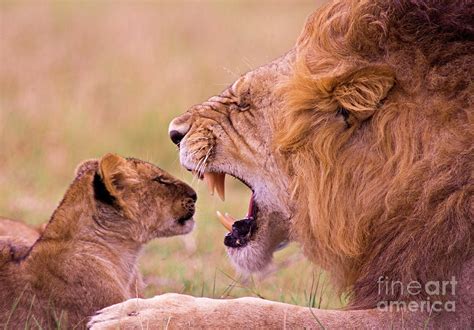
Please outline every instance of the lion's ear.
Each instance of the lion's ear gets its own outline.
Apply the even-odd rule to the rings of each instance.
[[[120,198],[122,190],[126,187],[135,184],[138,180],[138,176],[135,170],[127,161],[127,160],[115,154],[108,153],[101,158],[99,162],[99,174],[108,192],[116,198]]]
[[[395,79],[393,71],[386,66],[369,66],[361,69],[357,69],[337,77],[333,92],[333,97],[339,104],[342,108],[346,109],[355,117],[361,120],[364,120],[372,116],[382,100],[386,97],[389,91],[394,85]]]

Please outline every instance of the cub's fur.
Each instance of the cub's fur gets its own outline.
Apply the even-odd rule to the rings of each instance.
[[[84,162],[76,172],[76,177],[38,240],[30,247],[27,240],[21,243],[16,235],[6,236],[0,242],[0,324],[5,327],[17,327],[40,326],[44,328],[61,327],[85,327],[88,317],[101,308],[140,295],[140,278],[137,272],[137,259],[143,244],[154,238],[188,233],[192,229],[196,195],[190,187],[162,170],[148,163],[132,158],[125,159],[114,154],[107,154],[99,161],[93,160]]]
[[[22,222],[0,217],[0,242],[0,246],[5,246],[7,243],[12,246],[15,255],[18,256],[22,253],[26,253],[29,249],[36,241],[39,238],[40,234],[44,228],[42,226],[38,228],[31,227],[26,224]]]

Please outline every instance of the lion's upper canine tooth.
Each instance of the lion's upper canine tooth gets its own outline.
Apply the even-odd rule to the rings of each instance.
[[[218,195],[223,202],[225,199],[225,173],[215,173],[215,185],[217,192]]]
[[[230,216],[227,215],[229,214],[223,215],[222,214],[222,213],[218,211],[216,212],[218,218],[221,223],[227,230],[232,231],[232,226],[234,222]]]
[[[214,193],[216,182],[215,173],[207,172],[206,172],[203,174],[204,178],[203,178],[207,185],[211,195],[214,195]]]
[[[225,173],[205,172],[203,176],[205,177],[203,178],[207,185],[212,196],[214,193],[216,191],[221,200],[224,201],[225,199]]]

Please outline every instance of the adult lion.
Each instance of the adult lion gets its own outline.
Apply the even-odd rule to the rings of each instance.
[[[309,259],[329,271],[337,287],[351,296],[348,311],[324,311],[248,298],[221,301],[177,295],[165,295],[146,301],[135,301],[108,308],[92,320],[97,325],[113,325],[119,317],[123,325],[146,323],[176,326],[313,326],[317,323],[333,327],[448,326],[473,327],[474,294],[473,227],[473,114],[472,110],[474,47],[473,4],[461,1],[337,1],[322,8],[309,17],[294,49],[279,59],[244,75],[219,95],[193,107],[169,124],[172,141],[180,145],[180,160],[185,168],[195,171],[222,195],[225,173],[238,178],[253,191],[249,216],[237,223],[229,216],[220,217],[231,230],[225,240],[231,260],[240,269],[251,272],[260,270],[269,263],[276,248],[287,239],[298,239]],[[142,316],[127,316],[132,310]]]

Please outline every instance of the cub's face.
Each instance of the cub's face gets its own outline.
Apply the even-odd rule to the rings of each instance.
[[[153,238],[185,234],[190,232],[194,225],[193,217],[195,210],[195,204],[197,197],[195,191],[185,183],[175,178],[165,171],[149,163],[136,159],[130,158],[126,159],[113,154],[107,154],[99,162],[99,170],[94,179],[94,185],[95,197],[103,203],[112,206],[122,214],[131,225],[133,229],[133,236],[140,241],[146,241]]]

